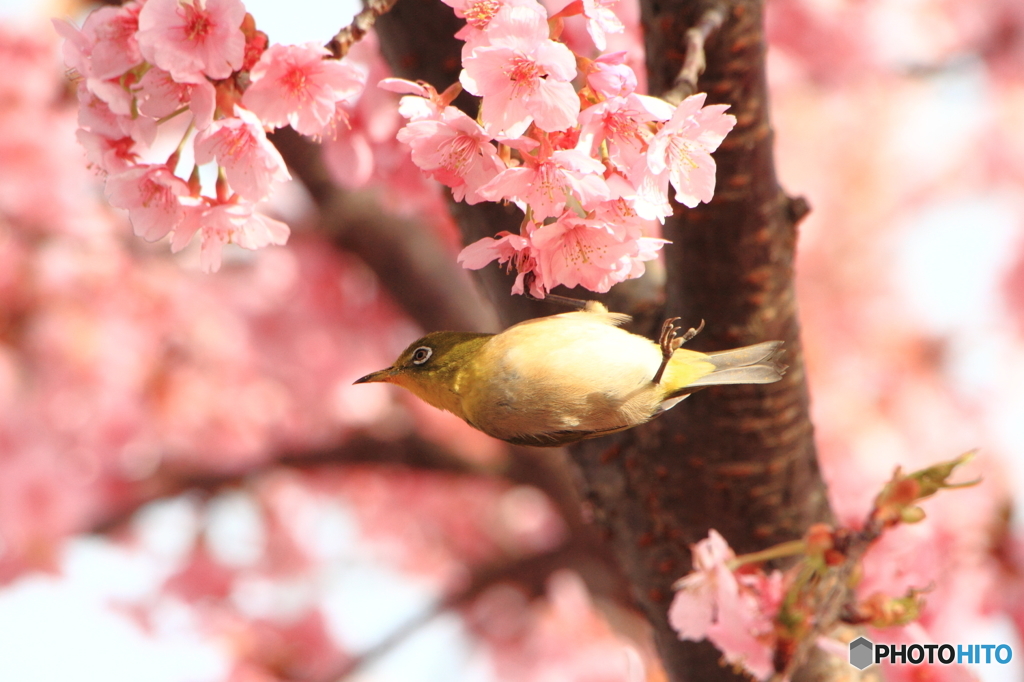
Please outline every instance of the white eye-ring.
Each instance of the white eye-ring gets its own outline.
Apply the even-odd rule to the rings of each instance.
[[[412,363],[415,365],[421,365],[430,359],[433,351],[430,347],[422,346],[415,349],[412,355]]]

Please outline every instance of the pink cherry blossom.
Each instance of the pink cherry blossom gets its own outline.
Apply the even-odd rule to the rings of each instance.
[[[156,241],[178,226],[184,216],[184,209],[179,198],[190,194],[186,183],[172,174],[168,167],[162,166],[138,166],[108,178],[106,186],[106,194],[111,205],[128,210],[135,234],[149,241]]]
[[[523,294],[525,290],[525,279],[527,274],[534,272],[537,266],[537,261],[529,238],[519,235],[505,232],[499,234],[499,239],[485,237],[465,247],[458,256],[458,262],[466,269],[480,269],[496,259],[502,264],[507,264],[510,269],[515,268],[518,273],[512,289],[512,294]],[[531,277],[530,294],[541,299],[547,292],[538,278]]]
[[[240,0],[148,0],[140,11],[138,41],[140,50],[148,61],[169,72],[179,82],[196,82],[204,76],[214,79],[225,79],[242,66],[245,50],[245,37],[240,28],[245,14],[245,8]]]
[[[494,201],[510,199],[526,203],[532,210],[532,218],[537,221],[560,215],[566,207],[567,202],[573,199],[580,205],[588,207],[597,202],[609,198],[610,193],[603,177],[604,165],[598,160],[578,150],[560,150],[552,153],[548,158],[538,160],[528,155],[524,166],[506,169],[480,190],[480,195]]]
[[[91,78],[85,80],[85,85],[92,94],[108,105],[112,113],[130,120],[132,115],[132,100],[131,93],[121,83],[119,79],[102,80]]]
[[[399,102],[399,114],[409,120],[417,120],[425,118],[438,118],[446,105],[441,99],[435,88],[430,84],[389,77],[381,80],[378,84],[378,88],[386,91],[404,95]]]
[[[384,78],[378,84],[379,89],[403,95],[399,103],[399,114],[409,120],[417,120],[427,118],[440,118],[442,113],[461,90],[450,89],[444,93],[438,93],[433,86],[427,83],[410,81],[398,78]]]
[[[583,12],[587,19],[587,30],[599,51],[605,50],[607,46],[606,33],[620,33],[624,31],[624,25],[610,8],[610,6],[617,4],[619,0],[582,0]]]
[[[637,88],[638,82],[636,74],[630,66],[625,63],[628,56],[627,52],[617,52],[602,55],[590,63],[586,76],[587,84],[597,93],[607,98],[632,94]]]
[[[768,575],[761,573],[738,575],[739,590],[725,589],[719,593],[717,620],[709,629],[708,638],[723,654],[726,660],[735,665],[740,665],[758,679],[768,679],[775,671],[774,661],[775,647],[774,619],[780,608],[785,591],[782,573],[775,571]]]
[[[669,623],[682,639],[697,641],[705,638],[715,619],[717,594],[730,583],[735,584],[735,577],[725,564],[736,556],[723,537],[716,530],[711,529],[707,538],[691,546],[693,571],[675,583],[677,591],[669,610]]]
[[[229,184],[239,195],[253,202],[261,201],[269,196],[274,182],[290,180],[290,175],[280,154],[267,138],[259,118],[250,111],[236,106],[235,117],[220,119],[198,134],[195,141],[195,159],[198,164],[209,163],[215,159],[224,170]]]
[[[120,76],[143,61],[136,38],[138,26],[138,17],[141,7],[138,3],[130,2],[120,7],[103,7],[89,14],[81,30],[64,21],[54,21],[54,25],[59,34],[66,39],[64,54],[69,67],[76,69],[83,77],[104,80]]]
[[[138,159],[138,154],[134,151],[135,141],[129,135],[118,138],[111,138],[80,128],[76,133],[76,138],[85,150],[88,161],[100,171],[108,173],[117,173],[125,171],[134,166]]]
[[[656,221],[640,218],[630,204],[629,200],[617,195],[620,183],[627,186],[627,182],[616,174],[610,174],[609,179],[609,186],[615,198],[602,202],[595,207],[590,216],[593,220],[614,226],[615,230],[629,240],[635,243],[637,252],[628,259],[629,270],[623,279],[631,279],[642,276],[646,270],[645,262],[656,259],[663,247],[671,242],[659,237],[646,235],[659,233],[659,225]]]
[[[200,262],[203,272],[216,272],[220,268],[222,246],[231,243],[247,249],[253,250],[273,244],[280,245],[286,244],[290,231],[287,225],[255,212],[252,203],[240,201],[190,207],[186,210],[184,218],[172,237],[172,251],[176,252],[185,247],[196,233],[200,233],[201,243]]]
[[[170,73],[157,67],[152,67],[142,77],[136,87],[137,106],[140,113],[155,119],[164,118],[187,106],[193,114],[193,126],[198,130],[204,130],[212,123],[215,107],[216,92],[212,84],[206,79],[201,79],[196,83],[181,83],[174,80]]]
[[[666,194],[669,181],[676,191],[676,200],[691,208],[702,202],[709,202],[714,195],[716,166],[711,154],[717,148],[736,122],[735,117],[725,113],[728,105],[714,105],[703,107],[706,96],[704,92],[689,97],[679,104],[671,119],[653,138],[648,149],[646,163],[651,182],[645,185],[645,191],[650,192],[656,188],[659,194]]]
[[[141,138],[141,141],[150,142],[155,134],[155,127],[150,125],[150,121],[143,122],[139,120],[134,120],[129,116],[117,114],[111,108],[108,103],[99,97],[85,82],[80,82],[78,89],[78,98],[79,102],[78,121],[80,126],[96,134],[111,138],[130,137]]]
[[[669,610],[669,622],[681,639],[695,641],[710,639],[722,652],[728,662],[742,666],[758,679],[767,679],[774,671],[774,618],[780,607],[784,591],[782,574],[776,571],[767,576],[763,574],[736,574],[727,565],[736,556],[722,536],[712,528],[708,538],[693,546],[693,571],[676,583],[677,591]]]
[[[487,32],[489,45],[474,48],[463,60],[464,66],[460,80],[467,91],[483,98],[481,115],[485,128],[494,136],[520,137],[533,122],[541,129],[550,132],[568,129],[574,124],[580,109],[579,99],[571,82],[576,75],[575,60],[572,52],[564,45],[548,39],[548,26],[544,12],[531,6],[505,6],[493,20]]]
[[[413,162],[430,176],[451,188],[456,201],[464,200],[470,205],[485,200],[477,191],[499,174],[505,167],[489,137],[475,121],[454,107],[446,107],[440,120],[428,119],[414,120],[397,133],[397,139],[411,147]]]
[[[637,242],[611,224],[593,220],[580,219],[573,212],[566,212],[557,221],[537,228],[534,232],[531,240],[538,264],[539,277],[547,291],[561,284],[570,288],[580,285],[592,291],[601,293],[606,292],[615,284],[628,279],[638,269],[634,267],[634,259],[640,254]]]
[[[255,113],[267,126],[278,127],[288,124],[302,135],[321,136],[334,120],[337,103],[355,98],[365,85],[365,74],[347,62],[323,58],[330,53],[323,47],[315,43],[300,45],[274,45],[265,51],[250,72],[252,83],[242,98],[243,105]]]
[[[579,117],[580,129],[578,148],[590,154],[599,154],[602,143],[607,141],[608,157],[619,170],[627,171],[634,167],[644,152],[653,135],[645,123],[669,120],[673,113],[673,108],[666,101],[653,97],[631,94],[624,97],[612,97],[582,111]]]
[[[456,16],[466,19],[467,25],[457,33],[456,37],[465,40],[469,40],[487,30],[491,22],[503,7],[513,5],[530,6],[543,10],[535,0],[441,0],[454,9]]]

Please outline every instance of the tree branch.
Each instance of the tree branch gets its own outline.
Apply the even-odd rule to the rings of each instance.
[[[397,0],[367,0],[363,10],[357,13],[350,25],[340,30],[325,46],[331,53],[336,60],[344,57],[354,44],[363,38],[372,27],[378,18],[392,9]]]
[[[674,105],[678,105],[684,99],[697,91],[697,82],[700,75],[705,71],[706,65],[705,42],[713,33],[719,29],[725,20],[727,11],[723,4],[715,4],[704,11],[696,25],[686,31],[684,38],[686,47],[683,64],[671,88],[662,94],[662,98]]]
[[[473,286],[469,274],[457,264],[450,250],[437,239],[435,230],[414,220],[390,214],[371,192],[347,191],[335,185],[322,162],[320,146],[302,137],[289,128],[282,128],[269,136],[294,174],[307,188],[320,210],[321,227],[332,237],[338,246],[359,256],[378,276],[380,282],[403,309],[427,331],[448,330],[493,331],[497,325],[493,313],[486,307]]]

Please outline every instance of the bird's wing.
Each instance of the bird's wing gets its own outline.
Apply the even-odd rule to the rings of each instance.
[[[629,322],[632,318],[627,314],[610,312],[600,301],[588,301],[584,309],[549,316],[530,319],[509,327],[509,329],[531,325],[543,322],[549,322],[555,319],[561,319],[570,322],[580,322],[605,324],[611,326],[620,326]]]
[[[627,424],[622,426],[594,431],[578,430],[564,430],[531,434],[520,434],[505,438],[506,441],[516,445],[522,445],[540,447],[557,447],[589,439],[612,434],[631,428],[637,424]]]

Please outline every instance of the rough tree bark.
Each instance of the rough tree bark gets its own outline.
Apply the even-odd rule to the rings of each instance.
[[[807,209],[802,200],[788,198],[778,186],[775,173],[764,66],[763,0],[739,0],[725,4],[726,22],[705,44],[707,68],[697,88],[708,93],[708,103],[728,103],[738,123],[715,155],[718,168],[715,200],[690,211],[682,207],[665,225],[667,270],[666,314],[681,317],[684,325],[707,321],[706,329],[688,346],[698,350],[722,349],[772,339],[784,339],[789,369],[783,381],[765,386],[716,387],[696,394],[662,418],[611,443],[597,441],[580,446],[574,453],[588,486],[587,494],[609,534],[642,608],[654,626],[660,652],[671,680],[715,680],[734,676],[718,665],[719,653],[709,643],[678,642],[666,619],[673,581],[690,569],[689,545],[705,537],[714,526],[740,554],[799,537],[810,524],[831,517],[812,438],[793,284],[796,225]],[[685,32],[715,3],[707,0],[641,0],[651,95],[670,89],[683,61]]]
[[[726,21],[706,44],[707,67],[697,89],[709,92],[709,103],[728,103],[739,122],[718,152],[718,189],[713,203],[693,210],[682,208],[666,225],[668,279],[665,292],[666,313],[694,325],[703,317],[708,327],[690,346],[697,349],[721,349],[771,339],[785,340],[789,370],[783,381],[771,385],[713,388],[698,393],[662,418],[641,429],[575,446],[571,453],[579,468],[581,485],[628,578],[637,604],[651,621],[669,680],[725,680],[736,676],[718,663],[719,653],[709,644],[680,643],[666,621],[672,582],[690,569],[690,546],[715,526],[739,553],[798,537],[812,522],[829,519],[830,513],[812,439],[792,277],[797,224],[807,205],[782,193],[775,175],[764,68],[763,0],[737,0],[724,4]],[[434,0],[402,0],[376,23],[385,55],[400,76],[429,81],[441,90],[458,78],[461,43],[450,38],[459,24],[449,8]],[[685,34],[714,3],[707,0],[641,0],[647,40],[650,91],[655,95],[670,88],[684,59]],[[520,218],[517,213],[486,205],[455,210],[467,242],[503,230],[517,231]],[[528,301],[508,296],[509,282],[492,270],[480,280],[506,323],[547,311]]]

